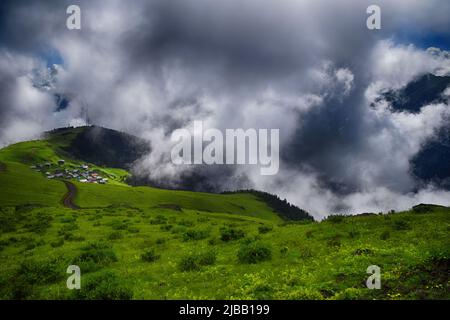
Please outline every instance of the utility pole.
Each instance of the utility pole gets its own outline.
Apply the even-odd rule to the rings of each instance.
[[[88,106],[87,102],[83,99],[81,99],[82,109],[82,114],[85,120],[86,125],[88,126],[92,125],[90,123],[90,120],[88,112]]]

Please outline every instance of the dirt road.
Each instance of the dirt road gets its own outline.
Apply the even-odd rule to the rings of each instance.
[[[65,207],[66,206],[67,207],[76,210],[81,208],[75,204],[74,203],[73,201],[77,193],[77,189],[75,185],[72,183],[68,181],[63,181],[65,184],[68,190],[68,191],[63,197],[62,201]]]

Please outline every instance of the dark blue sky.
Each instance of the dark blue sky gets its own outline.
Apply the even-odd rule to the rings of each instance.
[[[407,30],[402,30],[395,33],[394,37],[395,41],[399,43],[408,44],[412,43],[418,47],[424,49],[431,47],[436,47],[440,48],[444,50],[450,50],[450,38],[448,34],[440,33],[432,33],[426,32],[412,28],[408,28]]]
[[[60,54],[57,50],[50,48],[45,49],[47,50],[43,50],[39,53],[39,57],[46,61],[48,67],[52,66],[54,64],[63,65],[64,63],[64,61]]]

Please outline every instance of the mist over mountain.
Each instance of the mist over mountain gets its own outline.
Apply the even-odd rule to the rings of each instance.
[[[441,128],[437,129],[434,135],[424,142],[419,152],[410,160],[412,173],[418,179],[417,185],[433,184],[441,188],[450,189],[450,166],[448,161],[450,158],[450,117],[447,117],[444,124]],[[422,107],[431,104],[446,104],[448,109],[448,102],[450,98],[450,76],[438,76],[431,74],[426,74],[415,79],[399,90],[390,90],[384,93],[377,101],[384,99],[389,102],[393,110],[397,112],[419,113]]]
[[[430,183],[444,189],[450,190],[450,166],[448,160],[450,156],[450,121],[448,121],[447,126],[438,131],[435,138],[428,141],[411,161],[412,168],[414,175],[418,177],[422,183]]]

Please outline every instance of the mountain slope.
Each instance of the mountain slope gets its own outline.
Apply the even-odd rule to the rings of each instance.
[[[67,191],[63,180],[48,179],[44,173],[30,167],[38,163],[49,162],[45,170],[79,167],[85,159],[76,159],[64,150],[83,128],[77,128],[51,135],[45,140],[23,142],[0,150],[0,284],[0,299],[399,299],[449,299],[448,283],[450,208],[422,205],[404,213],[350,217],[338,216],[319,223],[306,219],[299,222],[284,220],[271,207],[280,207],[293,215],[299,210],[273,196],[252,191],[227,194],[213,194],[128,186],[120,179],[128,173],[122,169],[101,167],[90,164],[90,168],[110,177],[109,184],[70,182],[77,187],[75,202],[77,210],[63,205],[62,198]],[[366,289],[367,267],[374,264],[382,268],[382,290]],[[67,270],[68,265],[79,265],[82,276],[82,290],[66,290]],[[57,164],[62,157],[65,164]]]
[[[121,182],[128,172],[119,169],[99,167],[91,164],[90,168],[110,178],[109,184],[105,185],[81,183],[77,181],[73,181],[79,191],[75,201],[76,205],[83,207],[106,207],[116,205],[122,206],[145,207],[171,206],[187,209],[252,216],[256,218],[278,221],[280,218],[262,201],[253,195],[248,194],[232,195],[223,195],[182,191],[166,190],[148,187],[131,187]],[[75,167],[85,163],[86,158],[81,160],[73,158],[73,153],[66,153],[68,149],[67,145],[71,145],[85,131],[79,128],[73,130],[60,130],[54,135],[49,136],[46,140],[41,140],[19,143],[0,150],[0,160],[6,168],[0,176],[0,183],[1,187],[0,200],[1,205],[19,205],[26,204],[56,206],[61,206],[61,199],[66,191],[62,181],[47,179],[43,173],[35,171],[29,167],[37,164],[50,162],[52,166],[63,170],[55,164],[62,156],[70,154],[65,163],[64,168]],[[55,170],[46,168],[44,170]]]
[[[105,161],[101,160],[112,157],[117,153],[124,153],[124,155],[115,157],[117,162],[107,162],[117,164],[124,168],[128,167],[144,151],[144,142],[138,138],[109,129],[94,127],[82,127],[80,128],[67,128],[55,130],[46,135],[46,139],[19,143],[0,150],[0,160],[15,170],[0,176],[0,183],[5,180],[5,186],[0,197],[2,203],[12,205],[27,202],[43,204],[46,200],[27,199],[29,186],[39,186],[43,188],[54,188],[54,193],[64,194],[58,181],[48,180],[43,174],[35,172],[29,166],[51,162],[52,169],[48,168],[42,171],[54,171],[68,169],[75,169],[86,163],[90,163],[90,170],[94,170],[102,176],[110,178],[107,185],[89,184],[72,181],[79,191],[74,204],[83,207],[102,207],[114,205],[123,205],[135,207],[143,207],[169,205],[187,209],[243,215],[277,221],[281,219],[292,219],[293,215],[286,210],[270,207],[264,197],[250,193],[244,193],[224,195],[207,193],[159,189],[147,186],[131,187],[124,182],[130,173],[122,169],[104,167]],[[6,183],[6,179],[15,180],[24,185],[20,188],[10,187],[15,184]],[[302,211],[297,219],[313,219],[306,212]],[[54,197],[46,204],[51,205],[57,205],[61,200]],[[65,159],[65,164],[61,167],[56,164],[61,159]],[[100,155],[103,151],[107,155]]]
[[[391,103],[394,110],[398,111],[419,112],[421,107],[431,103],[437,103],[443,101],[442,94],[446,88],[450,86],[450,76],[436,76],[432,74],[426,74],[416,79],[409,83],[403,88],[399,90],[390,90],[384,93],[384,99]]]
[[[144,155],[150,152],[151,148],[149,142],[134,136],[114,130],[96,126],[89,126],[77,128],[64,128],[53,130],[47,134],[47,138],[51,141],[64,143],[60,148],[60,152],[65,153],[70,157],[92,163],[101,166],[128,169],[132,163]]]

